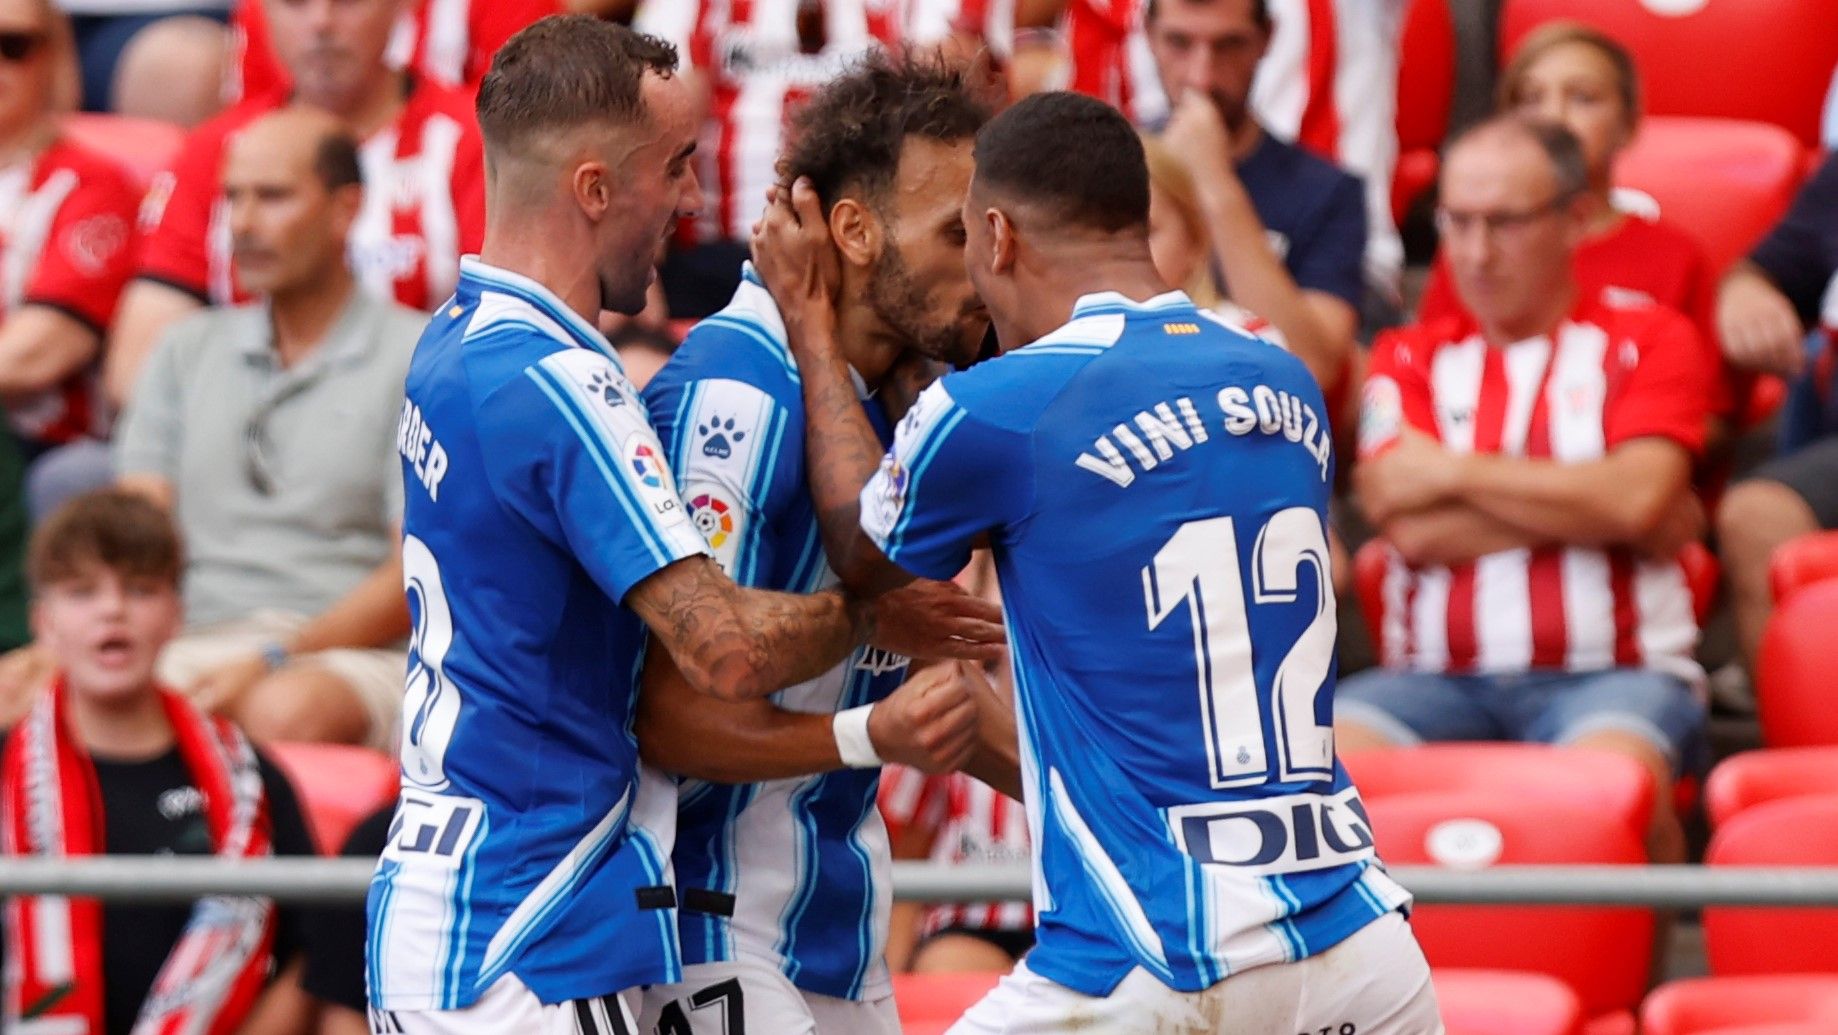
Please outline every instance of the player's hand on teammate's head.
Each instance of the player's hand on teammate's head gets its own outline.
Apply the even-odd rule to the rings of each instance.
[[[808,179],[801,177],[792,184],[773,188],[769,205],[754,230],[751,243],[753,265],[781,310],[794,351],[830,340],[828,336],[800,332],[833,325],[835,300],[840,289],[841,267],[820,197]]]
[[[907,681],[875,706],[869,717],[869,735],[877,753],[884,761],[907,765],[927,773],[949,773],[963,767],[976,748],[979,719],[978,706],[964,662],[942,662],[914,672]]]
[[[1000,606],[970,594],[953,583],[919,579],[876,598],[876,631],[872,639],[874,645],[915,658],[954,658],[983,662],[1000,660],[1006,643]]]

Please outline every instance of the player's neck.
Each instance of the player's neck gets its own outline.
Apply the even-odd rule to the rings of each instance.
[[[336,263],[333,269],[296,289],[270,295],[269,306],[273,345],[283,368],[290,368],[322,344],[343,312],[356,288],[355,280],[342,263]]]
[[[158,695],[150,683],[144,690],[120,696],[120,701],[101,700],[73,689],[68,692],[67,713],[74,735],[90,754],[112,760],[139,761],[155,758],[169,750],[174,742],[174,733]]]
[[[1535,308],[1506,319],[1492,320],[1477,317],[1482,332],[1489,344],[1505,346],[1554,332],[1575,306],[1577,290],[1574,280],[1566,277],[1560,284],[1538,296],[1543,301]]]
[[[601,311],[600,285],[593,265],[580,261],[579,256],[592,253],[594,246],[590,239],[571,240],[579,235],[551,212],[507,207],[488,226],[478,259],[488,265],[515,273],[538,283],[590,325],[597,324]]]
[[[871,389],[878,388],[905,349],[905,344],[866,302],[865,291],[856,291],[845,285],[842,298],[857,300],[839,302],[836,315],[836,333],[844,358]]]
[[[1034,285],[1026,294],[1030,300],[1029,317],[1035,324],[1024,328],[1027,342],[1035,341],[1070,321],[1077,302],[1085,296],[1103,292],[1112,292],[1136,302],[1144,302],[1170,290],[1157,271],[1144,246],[1139,256],[1134,248],[1124,253],[1111,243],[1085,243],[1071,241],[1055,251],[1051,264],[1041,264],[1034,272]]]

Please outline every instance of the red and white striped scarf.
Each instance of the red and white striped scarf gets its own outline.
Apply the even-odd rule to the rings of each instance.
[[[268,978],[276,914],[270,899],[215,896],[198,900],[185,929],[158,974],[133,1029],[135,1035],[219,1035],[235,1031],[258,998]],[[104,1035],[101,904],[97,899],[42,895],[12,897],[5,901],[5,989],[0,1028],[23,1035]],[[66,693],[61,676],[8,738],[0,764],[0,845],[6,856],[77,857],[99,854],[105,846],[103,809],[94,765],[65,722]],[[271,855],[270,819],[260,771],[250,742],[228,720],[205,716],[178,694],[159,691],[182,759],[202,795],[206,822],[217,855],[236,859]]]

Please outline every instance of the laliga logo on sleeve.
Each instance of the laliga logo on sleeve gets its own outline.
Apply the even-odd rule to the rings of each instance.
[[[665,467],[657,447],[642,434],[634,434],[628,441],[625,451],[627,463],[637,483],[638,494],[649,508],[661,527],[671,527],[686,520],[685,510],[667,476]]]
[[[663,484],[661,473],[662,465],[655,451],[642,441],[635,441],[628,452],[628,459],[634,473],[642,484],[649,488],[661,488]]]
[[[688,502],[689,514],[694,525],[708,542],[711,548],[718,549],[722,547],[735,528],[730,506],[720,498],[709,493],[701,493]]]

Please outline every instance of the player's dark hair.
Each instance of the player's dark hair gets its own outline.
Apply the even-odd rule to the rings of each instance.
[[[1589,186],[1588,164],[1579,140],[1568,128],[1560,124],[1530,119],[1511,113],[1492,116],[1462,130],[1444,147],[1444,164],[1447,168],[1447,157],[1479,136],[1501,134],[1518,135],[1533,142],[1548,159],[1558,186],[1557,197],[1566,199],[1585,192]]]
[[[313,170],[329,192],[335,192],[345,187],[362,184],[362,170],[358,143],[350,133],[343,130],[329,131],[320,139],[314,153]]]
[[[1265,31],[1272,29],[1273,24],[1268,5],[1268,0],[1252,0],[1252,15],[1255,22]],[[1202,6],[1216,1],[1214,0],[1148,0],[1145,15],[1145,21],[1152,22],[1156,19],[1158,10],[1162,3],[1181,3],[1193,6]]]
[[[593,122],[623,124],[640,122],[646,115],[640,87],[646,73],[672,74],[677,66],[677,50],[668,43],[585,14],[546,16],[516,33],[498,51],[478,90],[475,111],[488,152],[513,147],[537,135]]]
[[[1050,209],[1055,219],[1110,232],[1148,223],[1150,186],[1143,148],[1134,128],[1117,109],[1087,96],[1067,91],[1032,94],[990,121],[978,135],[975,147],[976,181],[980,189],[991,189]]]
[[[909,54],[876,54],[862,60],[845,74],[825,85],[795,112],[791,122],[790,143],[778,166],[782,182],[808,176],[827,210],[850,189],[860,190],[871,203],[879,199],[894,180],[906,140],[914,137],[946,142],[972,139],[989,118],[988,112],[971,94],[963,74],[941,62]]]
[[[149,578],[177,588],[183,567],[183,547],[170,513],[141,495],[118,489],[105,489],[78,495],[54,511],[37,529],[28,548],[27,575],[34,592],[79,576],[94,564],[125,578]]]

